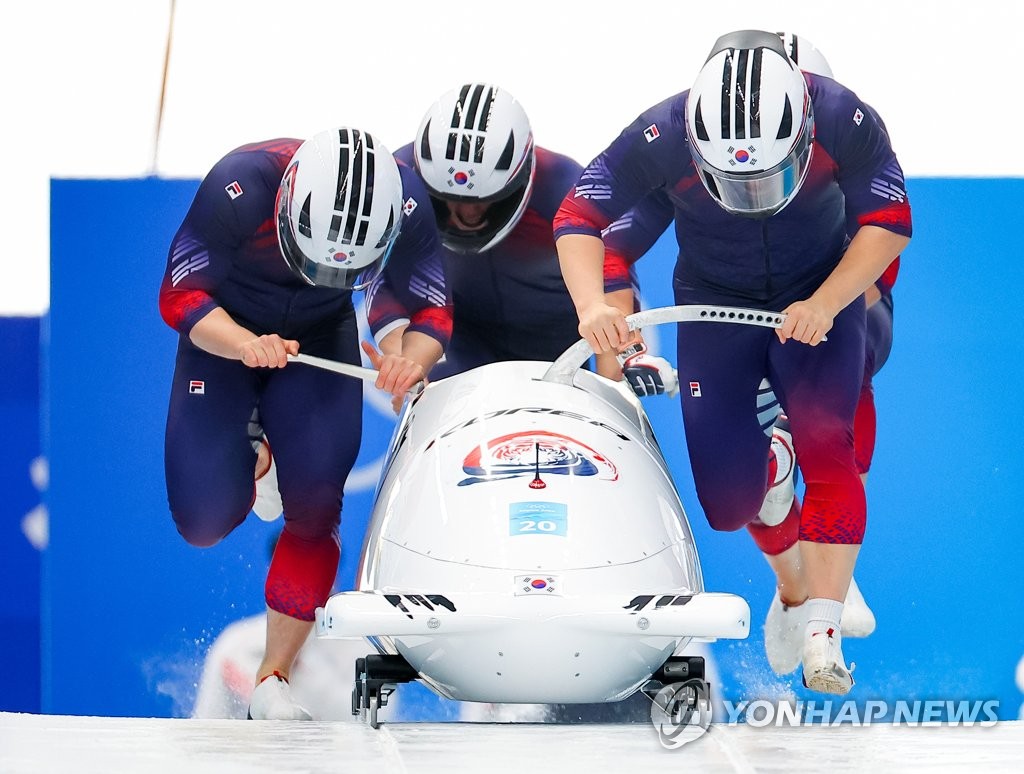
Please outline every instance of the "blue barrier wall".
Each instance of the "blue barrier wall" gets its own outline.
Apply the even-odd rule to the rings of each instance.
[[[278,528],[252,518],[218,546],[202,550],[188,546],[176,533],[167,510],[162,467],[163,430],[176,335],[158,318],[157,297],[167,246],[196,189],[196,181],[54,181],[52,188],[52,281],[49,343],[44,350],[50,479],[51,542],[44,556],[42,708],[44,712],[125,716],[187,715],[204,651],[226,623],[261,610],[267,544]],[[848,645],[847,657],[858,662],[858,699],[993,698],[1002,701],[1001,717],[1016,717],[1021,698],[1012,678],[1024,648],[1020,547],[1024,543],[1019,504],[1024,496],[1023,414],[1015,404],[1024,387],[1024,359],[1013,312],[1024,274],[1014,233],[1015,202],[1024,201],[1024,180],[911,180],[917,234],[905,257],[896,293],[896,336],[892,357],[877,379],[879,438],[874,471],[869,482],[869,527],[857,577],[880,622],[875,636]],[[750,640],[713,646],[727,699],[773,698],[790,692],[809,698],[791,679],[774,678],[764,660],[760,625],[771,597],[771,574],[745,534],[711,533],[694,498],[675,401],[658,397],[647,404],[694,526],[709,589],[738,592],[750,600],[755,621]],[[366,488],[347,495],[339,587],[350,587],[371,496]],[[667,281],[675,251],[667,235],[639,265],[647,306],[671,304]],[[390,435],[393,421],[377,402],[368,402],[364,446],[357,467],[366,482]],[[674,331],[659,328],[660,351],[674,352]]]
[[[30,471],[40,452],[40,384],[39,380],[40,318],[0,318],[0,440],[0,580],[0,586],[5,592],[0,597],[0,663],[8,665],[7,675],[0,686],[0,711],[38,712],[40,708],[40,553],[26,535],[25,519],[31,515],[45,524],[45,517],[41,512],[40,493]]]

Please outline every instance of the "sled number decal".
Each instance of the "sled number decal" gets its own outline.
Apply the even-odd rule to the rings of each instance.
[[[510,536],[527,535],[552,535],[565,537],[567,533],[567,507],[565,503],[539,502],[530,502],[510,503],[509,532]]]

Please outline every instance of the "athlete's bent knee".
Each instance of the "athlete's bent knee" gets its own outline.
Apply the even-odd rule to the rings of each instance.
[[[756,516],[761,504],[761,500],[751,497],[747,498],[736,496],[735,491],[731,496],[712,499],[701,499],[701,504],[709,525],[716,531],[736,531],[746,526]]]
[[[190,514],[175,510],[172,514],[178,533],[191,545],[202,548],[210,547],[217,544],[240,524],[244,521],[247,514],[243,514],[239,517],[228,521],[209,513],[195,514]]]

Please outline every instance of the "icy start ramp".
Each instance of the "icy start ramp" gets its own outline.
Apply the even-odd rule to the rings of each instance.
[[[71,771],[81,774],[126,772],[208,774],[369,771],[406,772],[548,772],[585,771],[596,774],[604,772],[682,770],[709,772],[804,771],[1016,771],[1024,756],[1024,722],[1002,722],[990,727],[906,726],[887,725],[785,728],[714,724],[707,734],[676,750],[665,749],[652,725],[557,725],[549,724],[393,723],[376,730],[355,722],[271,722],[105,718],[0,713],[0,770],[6,774],[40,774]]]

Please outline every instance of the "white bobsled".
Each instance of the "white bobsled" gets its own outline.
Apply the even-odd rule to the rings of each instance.
[[[316,614],[316,634],[329,638],[366,637],[381,654],[357,662],[353,712],[369,711],[371,725],[395,684],[416,678],[449,700],[505,703],[590,703],[622,700],[653,680],[695,673],[684,659],[672,659],[691,642],[748,636],[749,605],[737,595],[705,591],[697,550],[683,508],[647,416],[629,389],[580,368],[592,352],[582,340],[554,363],[503,361],[435,382],[406,405],[391,441],[365,540],[355,591],[334,594]],[[631,316],[631,326],[701,318],[775,326],[780,319],[767,313],[709,307],[674,307]]]

